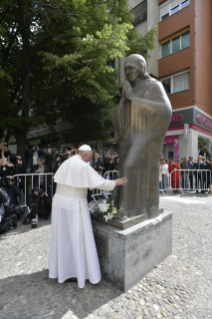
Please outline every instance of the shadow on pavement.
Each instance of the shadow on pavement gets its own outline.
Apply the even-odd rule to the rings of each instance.
[[[99,284],[93,285],[91,290],[91,284],[87,281],[84,289],[79,289],[76,283],[65,283],[59,284],[56,279],[48,279],[48,269],[45,269],[39,272],[14,276],[1,279],[0,284],[0,318],[21,318],[25,319],[36,318],[50,318],[55,319],[70,318],[74,315],[80,319],[86,318],[91,313],[105,304],[121,295],[122,293],[119,289],[115,287],[103,280]],[[101,309],[98,310],[100,317],[101,315]]]

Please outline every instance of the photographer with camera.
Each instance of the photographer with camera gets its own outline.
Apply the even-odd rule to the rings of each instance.
[[[30,164],[29,165],[30,169],[34,166],[32,165],[36,165],[37,163],[38,158],[42,158],[43,155],[44,157],[45,152],[44,150],[40,150],[38,145],[34,145],[32,149],[29,153],[30,160]]]
[[[44,190],[44,191],[47,190],[47,193],[50,194],[50,188],[49,190],[50,182],[50,178],[52,177],[48,176],[40,175],[40,177],[34,176],[33,179],[33,185],[40,188]],[[42,158],[38,158],[37,163],[35,166],[34,164],[30,172],[33,173],[39,173],[37,174],[44,173],[49,173],[49,169],[47,165],[44,164],[44,159]]]
[[[19,220],[21,219],[22,213],[22,209],[18,202],[17,196],[18,197],[20,197],[21,193],[20,189],[15,184],[15,179],[11,176],[6,176],[1,179],[1,184],[8,195],[10,199],[9,201],[9,205],[7,206],[5,206],[5,211],[6,217],[9,217],[13,215]]]
[[[48,220],[51,213],[51,201],[48,197],[48,196],[44,191],[44,190],[37,187],[35,187],[34,189],[33,187],[30,197],[30,212],[25,218],[23,222],[23,225],[29,225],[32,221],[33,219],[32,228],[36,228],[38,220],[38,216],[42,217],[46,220]],[[34,221],[35,217],[37,219]]]
[[[1,158],[0,174],[1,179],[2,178],[6,176],[10,176],[16,172],[14,166],[8,162],[6,158]]]

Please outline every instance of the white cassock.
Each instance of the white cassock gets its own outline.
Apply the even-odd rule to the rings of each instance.
[[[75,155],[62,164],[56,173],[54,179],[57,184],[56,192],[53,199],[52,208],[51,243],[50,247],[49,270],[49,278],[58,278],[58,282],[61,283],[67,279],[75,276],[78,280],[78,286],[82,289],[85,285],[85,280],[88,279],[93,284],[98,283],[101,279],[101,275],[98,257],[93,233],[90,215],[88,208],[87,197],[87,188],[91,189],[98,188],[104,190],[113,190],[115,186],[115,181],[109,181],[104,179],[87,163],[83,161],[80,155]]]

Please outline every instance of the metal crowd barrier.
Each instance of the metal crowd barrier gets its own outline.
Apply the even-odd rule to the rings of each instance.
[[[27,202],[28,200],[27,195],[27,193],[29,197],[29,192],[32,188],[36,187],[44,189],[45,193],[47,193],[50,197],[52,200],[53,196],[53,173],[28,173],[24,174],[19,174],[13,175],[13,178],[17,178],[17,186],[19,187],[20,184],[22,184],[24,195],[24,201],[23,201],[20,203],[22,207],[28,207]],[[41,186],[41,176],[45,177],[44,178],[44,182]],[[24,186],[23,188],[22,179],[24,176]],[[51,179],[51,181],[48,180]]]
[[[199,169],[201,170],[193,169],[175,169],[167,175],[168,182],[166,187],[164,187],[163,180],[159,185],[159,191],[163,193],[166,193],[166,191],[171,190],[175,192],[176,191],[181,191],[181,193],[193,191],[197,191],[208,192],[212,189],[212,171],[207,169]]]
[[[99,172],[98,172],[104,179],[113,180],[117,179],[119,176],[119,171],[115,170],[109,170],[111,171],[106,171],[103,175]],[[96,200],[95,196],[99,197],[97,196],[103,196],[107,198],[108,196],[112,194],[112,192],[111,191],[107,191],[98,189],[94,189],[93,191],[92,189],[92,192],[91,196],[93,200]]]

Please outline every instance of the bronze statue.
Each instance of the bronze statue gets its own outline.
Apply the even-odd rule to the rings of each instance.
[[[113,114],[113,122],[119,146],[120,168],[120,176],[126,176],[128,179],[128,184],[125,188],[119,189],[115,199],[122,216],[134,217],[133,216],[146,214],[146,218],[152,218],[158,215],[159,193],[159,164],[163,141],[166,132],[171,118],[172,110],[170,102],[164,89],[161,83],[148,75],[145,60],[141,55],[133,54],[128,57],[125,62],[125,73],[126,79],[122,89],[122,97]]]

